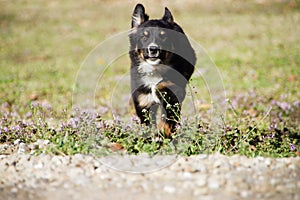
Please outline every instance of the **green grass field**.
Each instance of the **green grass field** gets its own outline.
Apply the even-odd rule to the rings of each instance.
[[[110,93],[114,88],[117,79],[129,70],[129,58],[125,55],[113,63],[105,75],[106,84],[99,84],[95,92],[97,110],[101,109],[99,114],[90,118],[81,113],[72,111],[72,96],[77,73],[82,63],[90,51],[101,42],[114,35],[129,29],[132,11],[137,1],[100,1],[95,0],[81,1],[55,1],[21,0],[13,1],[0,1],[0,115],[0,143],[12,143],[17,139],[29,144],[41,139],[50,141],[50,145],[42,149],[34,149],[35,153],[48,152],[59,154],[94,153],[106,154],[111,144],[119,144],[129,153],[146,152],[152,154],[174,152],[174,143],[177,153],[184,155],[219,152],[226,155],[239,154],[250,156],[259,156],[282,157],[300,155],[300,91],[300,1],[201,1],[197,3],[190,1],[166,1],[142,2],[151,18],[161,18],[164,6],[168,6],[178,23],[182,26],[186,33],[205,49],[220,71],[227,96],[227,111],[217,135],[210,127],[210,111],[211,105],[210,94],[203,88],[198,87],[201,98],[196,106],[200,119],[183,122],[180,132],[173,141],[153,142],[150,136],[144,136],[148,129],[136,124],[129,125],[116,119],[112,120],[108,101],[112,101]],[[128,105],[128,101],[121,98],[112,99],[115,104]],[[119,117],[131,117],[130,110]],[[203,80],[195,78],[200,86]]]

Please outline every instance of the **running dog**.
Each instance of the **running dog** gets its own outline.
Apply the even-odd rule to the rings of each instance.
[[[175,22],[171,13],[168,8],[165,8],[165,13],[161,19],[153,19],[149,20],[149,16],[145,13],[145,9],[143,5],[137,3],[132,16],[131,27],[131,31],[129,35],[130,44],[131,74],[131,94],[137,116],[140,118],[142,124],[151,125],[156,123],[156,114],[159,107],[161,108],[161,118],[158,125],[159,131],[164,137],[171,138],[172,134],[176,132],[176,126],[180,123],[182,103],[186,94],[186,86],[194,71],[194,67],[196,60],[195,53],[189,41],[181,27]]]

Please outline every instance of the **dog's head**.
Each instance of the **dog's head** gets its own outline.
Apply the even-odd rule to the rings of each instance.
[[[162,18],[160,19],[149,20],[149,16],[145,12],[143,5],[139,4],[135,7],[132,17],[132,23],[131,21],[132,28],[132,32],[130,36],[131,41],[132,49],[138,53],[140,58],[152,65],[164,64],[169,59],[172,54],[172,49],[174,49],[175,42],[172,32],[177,31],[182,32],[182,29],[174,22],[173,17],[171,13],[168,8],[165,8],[165,12]]]

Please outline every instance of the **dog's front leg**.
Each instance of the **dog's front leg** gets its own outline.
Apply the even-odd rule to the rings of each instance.
[[[158,126],[158,127],[160,131],[165,137],[170,138],[171,138],[172,132],[173,134],[176,130],[176,125],[180,124],[181,114],[181,105],[185,95],[185,90],[171,82],[163,82],[158,85],[158,95],[160,98],[162,109],[162,115],[161,120]]]

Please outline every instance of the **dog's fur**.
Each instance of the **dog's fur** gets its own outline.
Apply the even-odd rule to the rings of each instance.
[[[194,70],[194,66],[196,61],[195,53],[190,44],[182,29],[178,24],[174,22],[171,12],[166,7],[163,19],[157,19],[149,20],[149,16],[145,12],[143,5],[139,4],[135,8],[132,17],[132,29],[129,36],[130,42],[131,76],[131,90],[132,98],[136,112],[142,123],[148,125],[155,124],[155,118],[158,107],[162,107],[162,116],[158,126],[161,133],[170,138],[172,133],[176,132],[176,126],[180,121],[181,106],[186,94],[185,89],[188,82]]]

